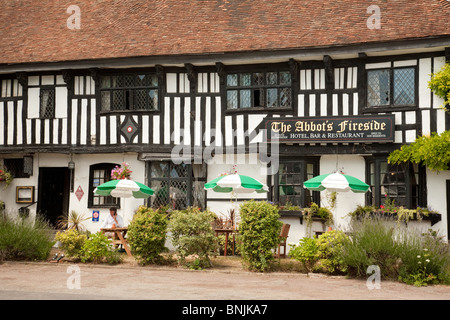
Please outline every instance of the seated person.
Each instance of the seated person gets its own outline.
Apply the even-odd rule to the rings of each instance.
[[[123,227],[123,221],[121,217],[117,213],[117,208],[112,207],[111,209],[110,207],[110,215],[104,220],[102,225],[101,228],[113,228],[117,227],[118,228]]]
[[[117,213],[117,208],[112,207],[111,209],[110,207],[110,215],[104,220],[102,225],[101,228],[120,228],[124,226],[123,221],[123,219]],[[112,238],[111,237],[115,240],[117,240],[117,235],[114,233],[107,232],[106,235],[108,238]]]

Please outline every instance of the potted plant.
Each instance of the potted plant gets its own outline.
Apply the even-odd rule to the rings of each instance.
[[[111,179],[114,180],[125,179],[129,179],[131,175],[132,172],[128,163],[124,162],[123,162],[121,166],[122,167],[120,167],[116,165],[114,169],[112,169],[111,174]]]
[[[310,224],[312,220],[313,221],[319,221],[328,225],[332,224],[333,216],[331,212],[328,208],[324,207],[319,207],[316,203],[312,202],[309,208],[304,209],[305,214],[304,216],[308,224]]]
[[[292,205],[290,202],[288,202],[284,205],[279,205],[278,208],[280,217],[281,216],[300,217],[302,224],[303,211],[301,207]]]

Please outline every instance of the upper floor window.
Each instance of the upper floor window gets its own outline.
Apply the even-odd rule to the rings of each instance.
[[[45,119],[51,119],[55,118],[55,87],[53,86],[44,86],[46,87],[41,87],[40,94],[40,118]]]
[[[21,97],[23,94],[23,90],[22,86],[17,79],[1,79],[0,82],[0,100],[14,97]]]
[[[370,107],[397,106],[416,106],[416,84],[415,77],[416,69],[413,67],[406,67],[404,68],[380,69],[367,71],[367,106]]]
[[[277,108],[291,108],[292,102],[291,73],[286,70],[281,72],[265,72],[243,73],[231,73],[227,74],[226,83],[227,105],[227,109],[236,109],[256,107]]]
[[[102,111],[135,110],[158,110],[158,78],[156,74],[152,73],[144,73],[140,74],[103,75],[100,82],[101,108]]]

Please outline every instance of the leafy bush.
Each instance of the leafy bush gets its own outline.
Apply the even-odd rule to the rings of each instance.
[[[128,228],[128,241],[134,256],[138,259],[141,264],[160,263],[164,261],[161,253],[169,250],[165,246],[165,245],[168,222],[166,208],[160,208],[156,210],[143,206],[140,206]]]
[[[331,230],[320,235],[317,240],[317,252],[318,266],[316,266],[316,270],[332,274],[346,272],[346,267],[343,263],[339,256],[339,252],[340,252],[344,244],[348,239],[344,232],[336,230]]]
[[[89,237],[85,242],[81,250],[81,262],[90,262],[99,263],[106,262],[111,264],[120,262],[121,258],[117,251],[115,251],[111,242],[106,235],[100,232],[97,232]]]
[[[400,245],[399,256],[401,260],[401,264],[399,270],[399,279],[406,283],[418,286],[441,283],[446,284],[450,284],[450,257],[449,246],[443,242],[431,232],[430,233],[420,234],[416,232],[409,232],[402,235]]]
[[[340,258],[339,254],[345,242],[348,241],[348,237],[341,231],[336,230],[332,230],[322,234],[318,238],[314,237],[312,238],[305,237],[300,240],[298,245],[290,245],[291,247],[289,252],[289,256],[294,259],[300,261],[308,272],[315,271],[323,272],[333,274],[346,272],[346,266]]]
[[[349,239],[343,243],[342,250],[340,250],[339,257],[344,265],[348,267],[348,271],[350,275],[362,277],[366,276],[366,270],[371,265],[379,265],[382,277],[393,278],[397,277],[398,254],[398,246],[394,239],[394,230],[393,226],[382,219],[364,219],[361,221],[353,221],[352,229],[350,233],[351,235]]]
[[[5,260],[43,260],[47,259],[50,253],[51,249],[55,242],[52,240],[51,233],[51,228],[47,222],[41,217],[37,215],[33,222],[31,219],[20,219],[15,221],[4,216],[0,216],[0,261]]]
[[[251,200],[243,203],[240,207],[240,213],[241,221],[239,226],[240,238],[240,250],[244,264],[251,270],[260,271],[264,271],[270,269],[271,263],[274,259],[272,249],[276,247],[279,242],[279,236],[282,224],[279,220],[278,208],[274,205],[268,203],[264,201],[257,201]]]
[[[80,234],[80,232],[75,229],[70,229],[63,232],[57,232],[55,239],[61,243],[60,247],[65,253],[67,257],[81,258],[81,250],[83,246],[87,239],[87,236],[84,234]]]
[[[316,237],[312,238],[305,237],[300,240],[298,245],[290,245],[291,247],[289,254],[290,257],[301,262],[308,273],[312,271],[315,265],[318,260],[318,254],[317,256],[318,250],[317,241]]]
[[[191,207],[185,210],[172,212],[169,224],[169,230],[171,233],[171,239],[179,258],[179,262],[183,265],[190,266],[197,269],[212,266],[209,256],[214,254],[217,247],[216,240],[212,225],[215,218],[215,214],[208,210],[202,211],[195,207]],[[186,258],[191,255],[195,255],[197,258],[191,266],[186,262]]]

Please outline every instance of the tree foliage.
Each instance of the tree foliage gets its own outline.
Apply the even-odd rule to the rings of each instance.
[[[431,75],[431,79],[428,84],[428,86],[434,93],[436,95],[444,99],[444,104],[443,108],[448,112],[450,111],[448,108],[450,105],[450,63],[446,63],[440,71]]]
[[[448,170],[450,161],[450,131],[445,131],[439,135],[436,132],[429,136],[422,136],[417,138],[414,142],[409,145],[404,145],[398,150],[393,151],[388,158],[388,162],[395,164],[406,163],[404,162],[422,163],[432,170],[439,171]]]

